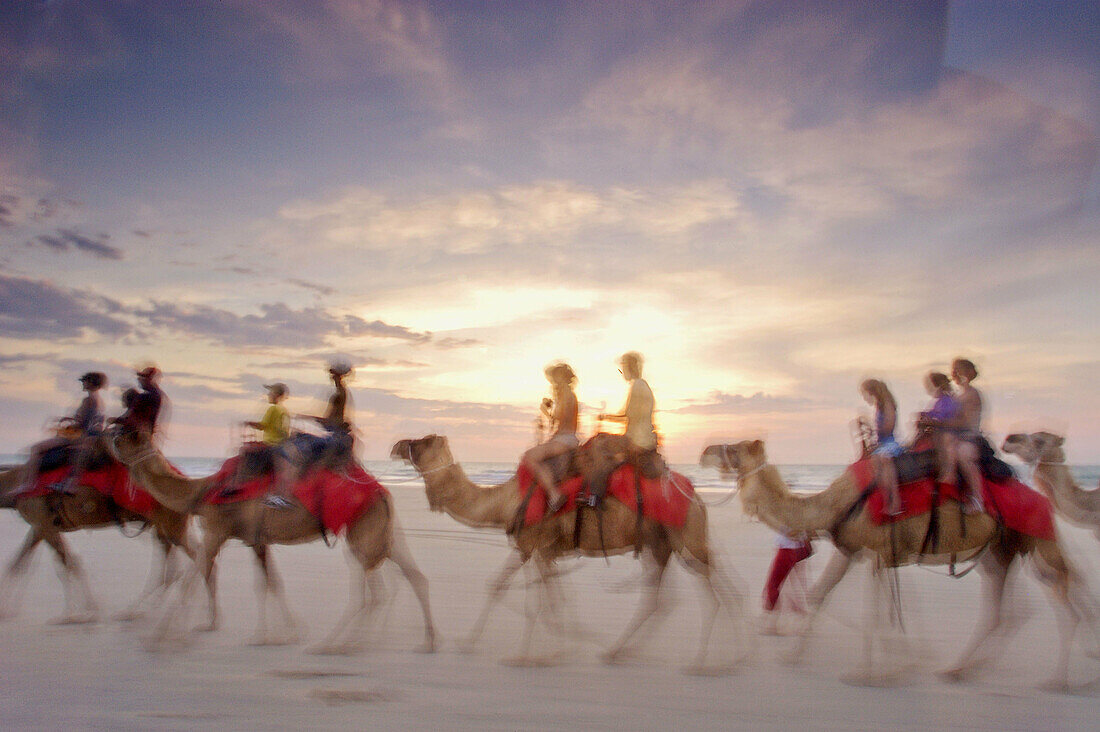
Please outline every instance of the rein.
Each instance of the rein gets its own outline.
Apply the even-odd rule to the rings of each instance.
[[[453,467],[457,464],[453,459],[450,463],[425,470],[420,468],[413,459],[411,444],[408,447],[408,461],[422,478],[427,475],[444,470],[448,468]]]

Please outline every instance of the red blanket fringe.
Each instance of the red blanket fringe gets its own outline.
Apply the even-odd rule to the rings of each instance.
[[[1016,479],[1008,479],[1001,482],[983,480],[983,498],[986,511],[999,519],[1009,528],[1020,533],[1040,539],[1051,540],[1055,539],[1055,529],[1053,507],[1047,498]],[[885,513],[886,496],[882,490],[876,490],[868,497],[867,508],[873,523],[881,525],[929,512],[932,504],[931,497],[934,483],[930,478],[899,485],[899,493],[904,511],[895,517]],[[870,460],[862,460],[848,467],[861,491],[871,484],[874,475]],[[948,500],[960,500],[960,492],[954,484],[940,484],[939,505]]]
[[[115,462],[99,470],[83,471],[78,481],[80,485],[91,487],[113,500],[120,506],[143,516],[148,517],[159,505],[155,499],[130,479],[129,473],[123,464]],[[33,489],[22,494],[21,497],[32,497],[45,495],[52,492],[51,485],[64,481],[71,474],[71,467],[64,466],[39,475]]]
[[[687,477],[671,471],[668,480],[641,478],[642,508],[643,516],[673,528],[681,528],[685,522],[690,504],[695,495],[693,485]],[[637,510],[634,467],[630,465],[623,465],[612,474],[609,480],[607,495],[615,498],[633,511]],[[546,492],[536,484],[528,504],[524,519],[524,527],[536,524],[545,517],[548,504]],[[568,499],[560,511],[567,512],[576,509],[576,499],[584,485],[583,477],[573,477],[559,485],[559,489]],[[517,470],[517,477],[521,496],[526,494],[534,479],[527,466],[521,463]]]
[[[339,473],[325,468],[314,470],[294,486],[292,491],[296,498],[309,510],[320,517],[326,529],[335,534],[341,533],[351,523],[368,510],[381,498],[389,495],[387,490],[358,464],[350,464]]]

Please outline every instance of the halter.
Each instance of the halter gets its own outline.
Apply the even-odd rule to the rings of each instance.
[[[744,481],[768,467],[768,462],[764,462],[743,474],[738,474],[737,480],[739,488],[743,485]]]
[[[149,447],[132,459],[125,458],[119,451],[117,445],[117,440],[120,435],[118,432],[109,437],[111,448],[114,455],[125,465],[131,468],[157,456],[157,451],[155,447]]]
[[[412,455],[411,442],[408,446],[408,461],[422,478],[427,475],[447,469],[456,465],[453,459],[450,463],[425,470],[421,469],[414,460]]]

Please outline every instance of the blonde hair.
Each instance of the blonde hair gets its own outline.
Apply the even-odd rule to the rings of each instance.
[[[548,365],[544,370],[545,375],[549,381],[556,384],[561,383],[572,386],[576,382],[577,378],[573,369],[567,363],[559,361]]]
[[[644,360],[641,354],[635,351],[628,351],[620,357],[619,362],[623,367],[636,377],[641,377]]]

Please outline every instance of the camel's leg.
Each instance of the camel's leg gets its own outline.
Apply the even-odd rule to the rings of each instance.
[[[838,549],[830,559],[828,564],[807,597],[808,614],[801,633],[790,650],[785,656],[785,660],[789,663],[797,663],[807,648],[812,634],[813,625],[818,613],[823,606],[828,596],[845,575],[850,567],[854,559],[854,555],[843,552]]]
[[[30,528],[22,546],[9,565],[3,577],[0,581],[0,620],[8,619],[14,616],[18,610],[18,598],[30,557],[42,538],[36,529]]]
[[[612,663],[619,659],[627,644],[634,635],[659,608],[660,604],[659,593],[664,572],[667,567],[670,556],[670,548],[666,546],[653,547],[653,558],[654,562],[647,577],[645,593],[631,622],[617,642],[604,655],[605,662]]]
[[[1073,596],[1079,589],[1076,573],[1066,560],[1057,544],[1053,542],[1037,542],[1036,555],[1041,561],[1036,563],[1040,578],[1051,591],[1060,633],[1060,648],[1054,677],[1043,686],[1052,690],[1065,691],[1069,688],[1068,667],[1073,637],[1081,618],[1078,608],[1073,601]]]
[[[258,584],[259,606],[259,616],[257,628],[252,644],[257,645],[279,645],[299,642],[300,633],[298,629],[299,625],[291,613],[286,603],[284,591],[281,579],[275,569],[266,544],[256,544],[252,547],[261,571],[261,578]],[[286,634],[273,636],[268,633],[266,618],[267,601],[269,597],[273,599],[282,617]]]
[[[61,534],[55,531],[45,531],[41,537],[55,550],[62,567],[62,580],[64,584],[66,599],[66,613],[61,617],[51,622],[55,624],[66,624],[94,622],[98,618],[99,612],[98,604],[94,599],[86,577],[79,561],[68,547]],[[76,610],[76,597],[78,593],[83,599],[83,607],[81,611]]]
[[[358,647],[348,630],[349,626],[355,621],[355,636],[364,624],[363,618],[376,608],[383,590],[380,586],[381,582],[376,572],[363,571],[359,564],[359,560],[353,555],[350,561],[355,562],[352,572],[350,597],[348,608],[326,637],[310,650],[311,653],[326,654],[346,653]],[[367,591],[369,582],[371,586],[371,597],[370,610],[368,610]]]
[[[218,628],[220,620],[217,599],[217,570],[216,559],[222,547],[229,538],[227,533],[214,529],[208,521],[204,526],[202,555],[199,567],[205,582],[208,598],[208,622],[195,630],[213,631]]]
[[[520,652],[518,656],[505,662],[512,665],[529,665],[534,662],[530,654],[534,631],[538,624],[540,616],[545,606],[551,602],[546,596],[547,588],[547,583],[552,571],[551,560],[537,552],[534,555],[534,562],[521,565],[528,569],[528,573],[537,572],[537,580],[528,580],[525,596],[525,623],[520,645]]]
[[[476,621],[468,634],[460,643],[460,648],[467,652],[471,651],[483,632],[492,608],[500,599],[508,588],[512,577],[530,558],[517,551],[510,554],[501,570],[490,583],[485,602]]]
[[[705,605],[703,614],[699,648],[693,666],[696,670],[704,667],[709,641],[720,605],[720,597],[714,582],[715,578],[709,549],[697,549],[688,556],[682,556],[685,565],[692,571],[699,575],[703,582],[704,596]]]
[[[154,558],[148,578],[144,587],[140,594],[128,608],[116,614],[113,619],[126,622],[134,620],[144,614],[144,607],[147,601],[163,593],[168,587],[168,577],[170,569],[170,561],[172,557],[172,545],[159,531],[156,536],[157,545],[161,552],[154,552]]]
[[[394,517],[392,524],[392,540],[390,546],[389,557],[398,567],[410,584],[421,608],[425,624],[425,636],[424,643],[418,650],[422,652],[434,652],[436,648],[436,630],[432,618],[430,606],[427,580],[416,564],[409,549],[402,530]]]
[[[1008,563],[991,550],[980,560],[979,567],[982,577],[983,601],[983,615],[968,644],[953,667],[941,673],[940,677],[948,681],[961,681],[972,675],[976,668],[975,656],[977,652],[1000,625],[1003,619],[1002,605],[1008,569]]]

